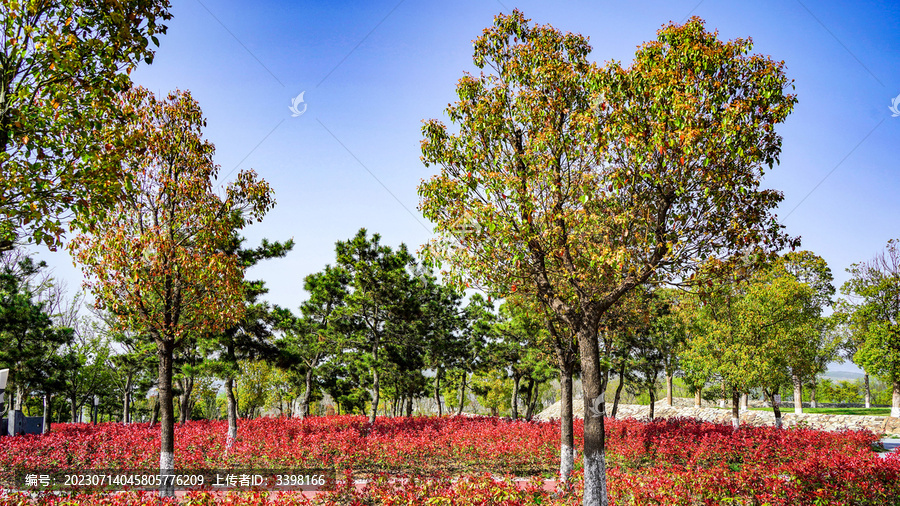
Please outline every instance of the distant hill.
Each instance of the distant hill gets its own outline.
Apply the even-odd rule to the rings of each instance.
[[[828,378],[835,381],[860,379],[864,377],[864,374],[855,372],[843,371],[829,371],[824,374],[820,377]]]

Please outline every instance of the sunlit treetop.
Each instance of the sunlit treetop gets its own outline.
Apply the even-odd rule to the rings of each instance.
[[[733,263],[745,252],[768,253],[799,242],[784,235],[772,211],[783,198],[779,191],[760,189],[760,177],[778,161],[782,140],[774,129],[789,113],[797,99],[784,91],[792,86],[782,63],[750,53],[750,40],[721,41],[696,17],[681,25],[670,24],[659,30],[657,40],[640,46],[630,67],[614,61],[601,68],[586,59],[592,50],[583,36],[533,24],[518,12],[500,16],[475,42],[474,62],[483,71],[477,75],[466,74],[457,84],[458,101],[447,108],[447,115],[458,128],[454,133],[437,119],[424,122],[421,159],[429,166],[437,165],[441,172],[419,185],[420,208],[444,240],[458,240],[463,247],[447,248],[435,240],[425,251],[427,258],[449,267],[448,277],[457,284],[483,287],[500,296],[524,289],[538,291],[545,300],[615,300],[637,284],[658,279],[683,280],[710,257]]]

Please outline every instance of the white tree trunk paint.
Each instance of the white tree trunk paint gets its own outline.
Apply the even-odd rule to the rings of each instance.
[[[160,475],[171,474],[174,470],[174,454],[171,452],[160,452]],[[162,497],[174,497],[174,483],[170,482],[164,477],[160,481],[159,495]]]
[[[734,429],[738,429],[740,425],[740,419],[738,418],[732,417],[732,424]]]
[[[602,450],[590,458],[586,453],[584,459],[584,493],[583,506],[608,506],[608,500],[606,483],[605,456],[605,450]]]
[[[891,411],[891,416],[894,417],[900,417],[900,406],[892,406]]]
[[[560,466],[560,481],[564,482],[568,481],[569,477],[574,469],[574,449],[566,445],[561,445],[560,454],[561,465]]]
[[[230,449],[233,445],[234,441],[237,436],[237,430],[236,426],[230,425],[227,430],[226,445],[226,449]]]

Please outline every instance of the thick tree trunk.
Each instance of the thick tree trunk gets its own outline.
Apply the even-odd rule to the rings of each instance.
[[[695,396],[694,403],[696,408],[701,408],[702,406],[702,387],[698,387],[695,392]]]
[[[160,408],[160,474],[171,474],[174,470],[174,411],[172,385],[174,343],[170,340],[157,340],[159,362],[158,375],[159,402]],[[167,497],[174,496],[174,488],[171,483],[162,482],[160,486],[160,496]]]
[[[865,398],[865,405],[866,409],[871,408],[871,392],[870,388],[869,375],[866,373],[864,376]]]
[[[740,409],[739,404],[740,398],[740,394],[737,389],[732,389],[732,424],[734,429],[738,429],[740,425]]]
[[[599,357],[596,323],[592,325],[583,321],[582,327],[578,329],[578,340],[582,364],[582,376],[584,411],[584,506],[608,506],[606,478],[604,415],[604,401],[605,393],[602,389],[602,373]],[[600,315],[593,315],[596,319]]]
[[[891,417],[900,417],[900,378],[893,380],[892,404],[891,411]]]
[[[800,376],[797,374],[792,374],[792,380],[794,392],[794,410],[795,414],[803,414],[802,397],[802,382]]]
[[[51,403],[52,397],[48,394],[44,392],[43,399],[43,409],[42,414],[43,418],[42,425],[42,433],[46,434],[50,432],[51,418],[51,413],[52,401]]]
[[[520,382],[520,379],[519,375],[514,375],[514,386],[512,395],[511,406],[511,415],[514,420],[518,419],[518,394]]]
[[[740,403],[740,409],[741,411],[745,411],[749,410],[749,395],[746,391],[745,393],[741,394]]]
[[[237,436],[237,420],[238,416],[237,411],[237,403],[234,394],[233,386],[234,380],[230,375],[225,378],[226,408],[227,425],[228,424],[226,439],[226,448],[231,448]]]
[[[413,415],[413,401],[412,396],[408,396],[406,400],[406,417],[412,417]]]
[[[673,383],[674,375],[668,371],[666,374],[666,400],[669,407],[673,406]]]

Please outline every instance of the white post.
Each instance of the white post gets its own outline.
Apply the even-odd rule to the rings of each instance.
[[[2,404],[4,400],[4,396],[8,378],[9,369],[2,369],[0,372],[0,404]]]

